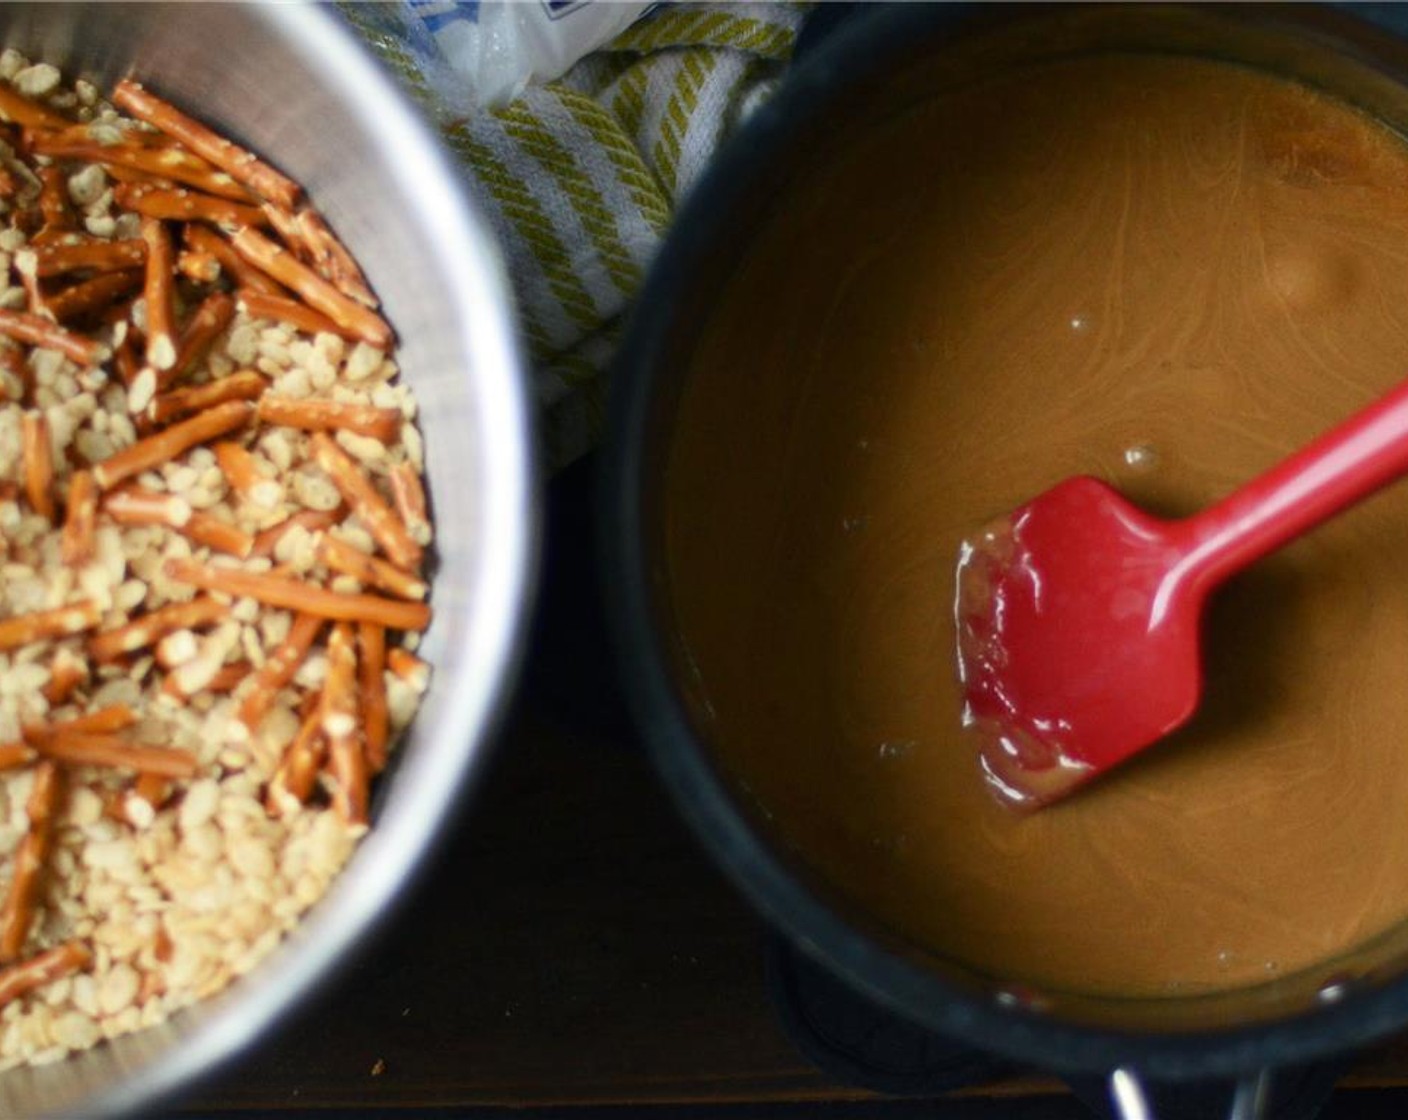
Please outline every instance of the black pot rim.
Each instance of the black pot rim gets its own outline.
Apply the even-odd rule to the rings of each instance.
[[[1301,1064],[1369,1042],[1408,1024],[1408,976],[1347,991],[1342,997],[1285,1018],[1225,1029],[1174,1033],[1126,1032],[1073,1023],[976,995],[897,954],[851,925],[816,897],[762,839],[709,761],[707,747],[695,732],[668,669],[669,657],[653,611],[643,511],[648,445],[647,423],[656,388],[656,359],[670,333],[673,314],[697,269],[724,234],[719,217],[731,213],[759,168],[838,85],[908,42],[960,26],[972,14],[949,5],[899,5],[897,9],[854,21],[794,67],[783,87],[732,136],[685,201],[641,291],[613,376],[599,495],[601,572],[614,645],[634,720],[677,807],[714,858],[761,913],[790,939],[875,1000],[937,1032],[990,1052],[1060,1073],[1089,1075],[1129,1066],[1150,1077],[1173,1080],[1243,1075],[1260,1068]]]

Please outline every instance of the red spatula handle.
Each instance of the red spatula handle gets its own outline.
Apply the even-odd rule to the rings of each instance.
[[[1345,508],[1373,494],[1408,471],[1408,384],[1407,380],[1374,403],[1202,513],[1183,521],[1180,526],[1187,534],[1187,553],[1180,566],[1185,575],[1209,588],[1308,531]]]

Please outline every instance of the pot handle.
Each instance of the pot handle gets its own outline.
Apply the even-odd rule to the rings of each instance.
[[[1133,1068],[1123,1067],[1112,1072],[1108,1082],[1111,1101],[1118,1120],[1156,1120],[1143,1085]],[[1240,1079],[1237,1084],[1227,1120],[1261,1120],[1265,1113],[1272,1081],[1272,1070],[1265,1068]]]

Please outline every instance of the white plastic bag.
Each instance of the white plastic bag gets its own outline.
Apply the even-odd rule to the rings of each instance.
[[[412,0],[405,7],[405,19],[415,25],[421,43],[431,39],[445,67],[460,88],[453,92],[441,89],[441,95],[479,105],[501,105],[512,99],[531,81],[548,81],[560,76],[584,55],[611,40],[653,6],[653,2],[630,0]]]

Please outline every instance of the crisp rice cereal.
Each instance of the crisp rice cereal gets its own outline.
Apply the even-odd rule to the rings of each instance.
[[[0,886],[0,1067],[46,1063],[162,1020],[253,968],[323,895],[367,828],[367,790],[426,689],[429,668],[412,652],[430,618],[422,560],[429,541],[414,398],[398,380],[390,334],[359,271],[296,186],[262,162],[209,141],[209,133],[131,82],[119,83],[111,104],[87,83],[65,88],[55,67],[0,52]]]

